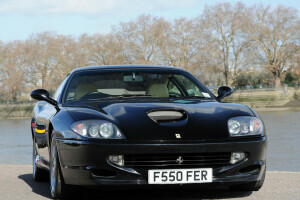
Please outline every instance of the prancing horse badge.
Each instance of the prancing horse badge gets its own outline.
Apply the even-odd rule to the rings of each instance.
[[[181,138],[181,135],[179,134],[175,134],[176,138],[179,139]]]

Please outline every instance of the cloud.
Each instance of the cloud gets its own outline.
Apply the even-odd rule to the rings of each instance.
[[[160,11],[158,10],[181,9],[188,8],[196,5],[200,1],[194,0],[129,0],[1,0],[0,5],[0,13],[15,13],[47,15],[56,14],[72,14],[95,15],[99,15],[114,12],[118,14],[123,14],[144,11],[142,12]]]

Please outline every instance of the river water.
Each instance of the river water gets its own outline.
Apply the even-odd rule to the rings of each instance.
[[[300,171],[300,111],[280,111],[276,112],[263,112],[259,113],[264,121],[266,128],[269,142],[268,142],[267,165],[267,169],[271,171]],[[31,164],[32,144],[30,129],[30,119],[19,119],[15,120],[0,120],[0,165],[11,164]]]

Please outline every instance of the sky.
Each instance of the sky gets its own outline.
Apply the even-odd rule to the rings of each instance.
[[[193,18],[200,15],[206,5],[210,6],[223,1],[217,0],[0,0],[0,41],[7,42],[15,40],[26,40],[30,35],[47,31],[52,31],[60,34],[78,36],[85,33],[89,34],[102,33],[107,33],[111,31],[112,26],[116,26],[121,22],[126,22],[134,19],[140,15],[145,14],[164,18],[170,20],[183,17],[188,18]],[[282,5],[295,8],[300,12],[300,0],[239,0],[249,6],[262,3],[265,5],[269,5],[273,6]],[[238,2],[238,0],[230,0],[229,2]]]

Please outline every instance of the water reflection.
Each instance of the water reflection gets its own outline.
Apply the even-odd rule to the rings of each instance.
[[[266,128],[269,141],[268,145],[267,160],[267,169],[274,171],[300,171],[300,155],[299,157],[300,149],[300,111],[281,111],[279,112],[267,112],[259,113],[265,123]]]
[[[31,164],[32,143],[30,127],[31,119],[21,119],[17,120],[0,120],[0,164]]]

